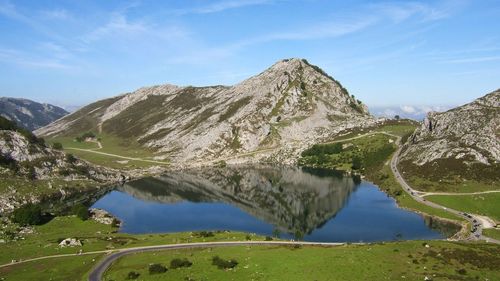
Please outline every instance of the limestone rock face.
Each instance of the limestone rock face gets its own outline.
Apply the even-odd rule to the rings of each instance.
[[[302,59],[286,59],[278,62],[265,71],[234,86],[184,87],[166,85],[142,88],[134,92],[94,103],[35,132],[39,135],[47,137],[64,136],[74,136],[85,130],[100,133],[112,134],[119,137],[136,139],[142,145],[156,150],[158,159],[168,158],[174,163],[191,164],[227,158],[237,154],[248,154],[269,149],[269,154],[262,156],[269,160],[284,162],[293,162],[299,152],[311,144],[332,136],[345,129],[373,124],[374,119],[368,112],[367,107],[348,93],[340,83],[315,66]],[[253,161],[259,157],[255,156],[244,161]]]
[[[468,104],[440,113],[433,112],[428,114],[421,127],[409,138],[401,157],[402,161],[410,161],[414,164],[420,166],[442,159],[453,159],[468,164],[474,163],[486,165],[497,165],[500,161],[500,90],[497,90]]]

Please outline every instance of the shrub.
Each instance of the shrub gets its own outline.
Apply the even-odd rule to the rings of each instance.
[[[62,144],[58,142],[54,142],[56,143],[53,143],[52,148],[58,150],[62,150],[63,148]]]
[[[191,262],[185,258],[184,259],[176,258],[172,260],[171,260],[170,264],[170,268],[173,269],[175,269],[183,267],[188,267],[192,266],[192,262]]]
[[[12,214],[12,221],[19,224],[24,226],[27,225],[38,225],[42,223],[43,219],[41,209],[39,205],[35,205],[31,203],[29,203],[15,210]]]
[[[221,259],[219,256],[214,256],[212,259],[212,264],[217,266],[220,269],[231,269],[237,266],[238,264],[239,263],[235,260],[234,259],[228,260]]]
[[[201,238],[213,237],[214,235],[214,233],[210,231],[198,231],[200,232],[195,232],[194,231],[193,236]]]
[[[271,241],[274,239],[272,237],[268,236],[266,236],[265,239],[265,241]]]
[[[84,205],[80,203],[72,207],[72,214],[76,215],[79,218],[84,221],[88,219],[89,217],[89,213],[88,208]]]
[[[137,279],[140,275],[141,274],[134,271],[130,271],[132,272],[129,272],[126,278],[126,280],[133,280]]]
[[[164,266],[160,264],[150,264],[149,267],[149,273],[152,274],[158,274],[165,273],[168,269]]]
[[[77,160],[75,156],[72,154],[66,154],[66,161],[70,163],[70,164],[74,164]]]

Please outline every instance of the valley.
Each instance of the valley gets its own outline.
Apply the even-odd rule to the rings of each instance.
[[[169,269],[165,276],[198,279],[201,275],[216,278],[273,278],[290,274],[290,280],[301,280],[306,276],[337,278],[357,275],[345,266],[360,258],[376,267],[354,278],[408,276],[409,281],[426,277],[453,279],[469,276],[493,279],[497,278],[498,248],[498,179],[497,138],[485,137],[471,143],[470,134],[447,136],[458,119],[475,118],[485,106],[489,112],[480,123],[469,124],[466,130],[496,135],[499,90],[461,108],[430,116],[422,123],[405,119],[377,119],[370,115],[365,105],[347,92],[339,82],[305,60],[291,59],[277,62],[267,70],[234,86],[182,87],[167,85],[142,88],[134,92],[96,102],[35,131],[36,136],[2,120],[2,182],[0,186],[2,214],[0,278],[11,280],[34,279],[32,268],[45,268],[40,278],[56,280],[79,280],[122,279],[133,271],[148,280],[146,264],[158,262],[159,251],[142,253],[143,247],[202,242],[197,248],[161,250],[168,259],[190,257],[196,265],[189,269]],[[10,222],[12,210],[22,209],[31,202],[41,206],[47,222],[33,226]],[[104,225],[93,218],[81,220],[74,206],[103,208],[121,220],[121,225]],[[288,251],[293,264],[304,257],[317,265],[314,271],[285,271],[274,259]],[[242,263],[231,271],[215,269],[207,262],[214,254],[235,258]],[[314,257],[337,259],[352,257],[337,264],[348,269],[332,272]],[[138,247],[140,253],[124,255],[112,263],[102,264],[110,254]],[[396,259],[414,266],[409,270],[395,270],[397,263],[380,263],[379,259]],[[58,244],[65,239],[74,239],[80,246],[64,247]],[[440,256],[465,255],[453,261],[443,261]],[[215,242],[236,242],[227,247],[215,248]],[[251,274],[244,271],[252,266],[262,268]],[[269,241],[258,246],[245,241]],[[280,241],[288,245],[268,245],[274,240]],[[247,262],[254,259],[266,262],[253,264]],[[339,242],[333,246],[321,242]]]

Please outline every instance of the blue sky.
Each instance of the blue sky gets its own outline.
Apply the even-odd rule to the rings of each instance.
[[[103,98],[135,90],[139,87],[166,83],[197,86],[219,84],[231,85],[260,72],[280,59],[292,57],[305,58],[324,69],[348,88],[350,92],[370,106],[436,106],[463,104],[500,87],[500,0],[411,1],[258,0],[170,1],[21,1],[0,0],[0,96],[22,97],[62,105],[81,105]]]

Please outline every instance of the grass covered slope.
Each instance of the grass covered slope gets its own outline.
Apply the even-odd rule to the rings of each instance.
[[[417,241],[395,243],[339,246],[335,247],[295,246],[267,246],[227,247],[200,249],[189,249],[144,253],[126,256],[117,261],[107,272],[104,280],[124,280],[132,271],[140,274],[138,280],[301,280],[423,280],[427,277],[433,280],[496,280],[500,278],[500,246],[483,244],[464,244],[436,241],[425,243]],[[223,270],[212,264],[214,255],[226,260],[234,259],[238,263],[233,269]],[[187,259],[193,264],[189,267],[173,269],[168,267],[174,258]],[[169,268],[166,273],[150,274],[147,266],[154,263],[161,264]]]
[[[487,216],[500,223],[500,193],[487,193],[489,194],[465,195],[436,195],[426,196],[427,199],[434,202],[447,207],[466,212],[480,215]]]

